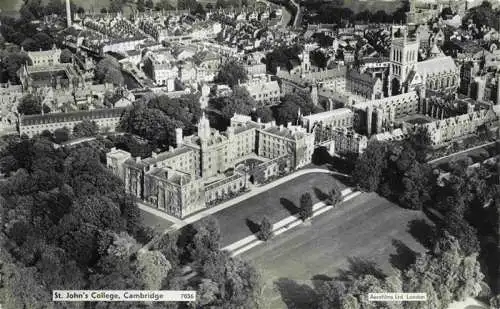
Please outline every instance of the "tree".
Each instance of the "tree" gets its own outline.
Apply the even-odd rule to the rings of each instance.
[[[31,94],[29,94],[24,96],[18,106],[18,112],[21,114],[26,115],[41,114],[42,112],[42,103],[39,97],[37,97]],[[44,113],[49,113],[51,108],[44,104],[43,109]]]
[[[219,107],[222,115],[227,119],[229,119],[233,117],[235,113],[245,115],[249,115],[255,107],[257,102],[253,99],[250,95],[246,89],[242,87],[234,87],[231,96],[218,99],[215,105]]]
[[[376,142],[372,142],[358,159],[355,164],[355,167],[353,173],[353,178],[360,188],[369,192],[376,191],[380,183],[383,169],[385,168],[386,164],[387,145],[384,143]]]
[[[175,269],[181,264],[180,253],[181,253],[177,245],[178,238],[178,234],[172,233],[167,233],[161,237],[159,241],[154,244],[154,250],[160,251],[170,263],[173,269]]]
[[[214,303],[217,299],[217,296],[220,292],[218,286],[218,284],[214,282],[210,279],[202,279],[199,285],[198,286],[197,292],[198,296],[196,301],[198,305],[203,306],[207,306]]]
[[[68,130],[65,126],[64,128],[59,128],[54,131],[54,142],[59,144],[61,143],[69,140],[69,128]]]
[[[467,256],[476,253],[480,251],[480,247],[479,240],[477,234],[477,230],[473,227],[458,213],[453,211],[447,213],[445,220],[444,226],[441,228],[447,231],[457,239],[459,243],[461,248]]]
[[[248,80],[248,76],[246,70],[242,65],[235,61],[229,61],[224,64],[221,67],[218,74],[215,79],[216,82],[226,84],[232,88],[240,83],[244,83]]]
[[[318,287],[317,292],[319,296],[319,309],[323,309],[338,308],[341,306],[343,299],[346,295],[347,288],[344,282],[339,281],[335,280],[329,280],[325,281]]]
[[[304,115],[320,112],[324,110],[319,106],[314,105],[310,97],[305,95],[299,94],[287,94],[281,98],[281,103],[273,109],[275,119],[277,123],[285,125],[290,122],[294,123],[298,120],[298,116],[299,112]]]
[[[189,249],[191,257],[195,263],[203,264],[203,261],[213,252],[217,252],[220,247],[220,237],[221,239],[219,224],[215,218],[210,217],[204,219],[195,226],[196,233],[193,238],[192,244],[191,244]]]
[[[463,253],[457,240],[453,236],[446,234],[437,242],[432,252],[418,257],[415,263],[408,269],[404,272],[404,291],[411,291],[422,290],[427,292],[430,299],[438,303],[434,304],[433,308],[447,308],[450,303],[455,300],[463,300],[467,297],[475,297],[481,292],[481,282],[485,276],[481,272],[479,263],[477,260],[477,254],[467,256]],[[421,307],[409,307],[412,309]],[[430,283],[425,281],[430,279]]]
[[[302,220],[305,221],[312,217],[313,213],[313,205],[312,198],[310,193],[306,192],[307,193],[302,194],[300,201],[300,208],[299,215]]]
[[[273,116],[273,112],[270,107],[266,106],[264,107],[260,107],[255,109],[251,114],[254,121],[258,121],[259,118],[261,122],[266,123],[271,121],[274,120]]]
[[[330,201],[331,205],[335,206],[342,201],[342,193],[338,185],[335,184],[333,188],[331,190],[329,194]]]
[[[259,240],[265,241],[269,240],[272,236],[273,233],[272,224],[268,218],[267,217],[263,217],[263,219],[262,219],[259,227],[259,231],[257,236]]]
[[[87,137],[91,137],[95,136],[99,132],[99,128],[95,121],[83,120],[83,121],[76,124],[73,129],[73,136],[76,138]]]
[[[29,64],[30,60],[27,54],[19,52],[14,52],[6,55],[2,60],[1,66],[3,71],[6,72],[8,79],[12,82],[16,82],[18,78],[17,77],[17,73],[21,66],[25,64]]]
[[[124,81],[123,74],[122,76],[121,70],[120,63],[114,58],[110,56],[106,56],[96,64],[95,76],[98,81],[103,82],[112,83],[115,85],[123,85]]]
[[[160,110],[152,108],[147,108],[139,102],[140,103],[134,103],[124,114],[120,120],[120,128],[126,132],[137,135],[150,141],[155,147],[162,146],[175,145],[175,128],[183,128],[184,124],[177,120],[173,119]]]
[[[161,252],[157,251],[146,251],[144,252],[140,252],[137,256],[137,272],[138,276],[144,284],[144,288],[150,290],[160,290],[162,285],[162,281],[166,278],[171,268],[169,261],[165,258]]]

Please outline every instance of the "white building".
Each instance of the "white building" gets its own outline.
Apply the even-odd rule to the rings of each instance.
[[[261,75],[245,83],[241,83],[240,86],[246,89],[249,93],[252,98],[256,101],[263,104],[270,104],[275,102],[279,100],[281,95],[280,90],[279,84],[276,80],[272,81],[270,75]]]
[[[167,91],[175,91],[175,81],[178,77],[178,69],[172,62],[173,58],[167,55],[161,54],[150,53],[147,58],[144,62],[144,71],[156,84],[167,87]]]

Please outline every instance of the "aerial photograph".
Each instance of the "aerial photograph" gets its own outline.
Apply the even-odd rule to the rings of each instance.
[[[500,0],[0,0],[0,309],[500,309]]]

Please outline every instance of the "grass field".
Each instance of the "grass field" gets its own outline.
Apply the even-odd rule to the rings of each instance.
[[[241,257],[253,263],[262,274],[265,288],[262,296],[272,309],[283,309],[287,308],[302,309],[316,308],[317,300],[315,285],[324,280],[361,269],[370,269],[387,273],[392,267],[401,269],[412,263],[416,252],[422,252],[426,250],[422,243],[426,238],[425,231],[430,229],[430,224],[421,212],[405,210],[375,194],[363,194],[343,204],[340,209],[331,211],[313,220],[312,225],[301,226],[244,253]]]
[[[346,187],[329,174],[314,173],[301,176],[258,195],[248,199],[238,204],[218,212],[213,215],[218,221],[220,226],[222,238],[222,246],[226,246],[252,234],[250,227],[251,223],[246,220],[250,219],[259,222],[265,215],[274,223],[289,216],[292,213],[296,212],[299,205],[300,196],[306,192],[310,193],[315,203],[321,200],[327,192],[331,190],[336,181],[341,190]]]
[[[160,233],[170,226],[174,224],[173,223],[162,218],[149,213],[142,210],[140,210],[141,212],[142,217],[144,225],[153,228],[156,232]]]

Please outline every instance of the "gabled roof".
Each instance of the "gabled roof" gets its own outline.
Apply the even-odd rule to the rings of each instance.
[[[430,59],[423,61],[417,63],[416,68],[417,72],[421,75],[427,75],[436,74],[444,72],[457,71],[458,69],[453,59],[447,55],[443,57],[439,57]]]

